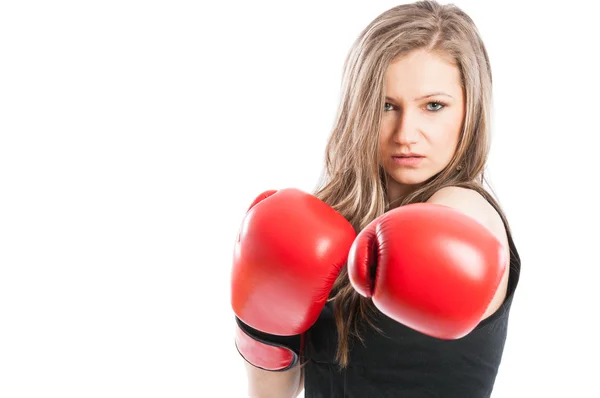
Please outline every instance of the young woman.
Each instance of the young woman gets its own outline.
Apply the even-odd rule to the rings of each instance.
[[[471,18],[458,8],[428,0],[394,7],[372,21],[356,41],[345,64],[343,94],[335,126],[327,146],[325,179],[313,195],[291,188],[264,192],[251,204],[237,239],[232,277],[232,303],[237,323],[236,346],[247,364],[250,397],[296,397],[304,388],[306,397],[490,397],[501,361],[512,300],[519,278],[520,262],[505,215],[485,186],[484,171],[489,150],[492,77],[486,49]]]

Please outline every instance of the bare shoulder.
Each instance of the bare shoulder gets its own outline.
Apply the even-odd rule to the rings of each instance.
[[[506,230],[502,219],[494,207],[479,193],[471,189],[452,186],[450,187],[445,187],[437,191],[427,202],[444,205],[454,208],[473,218],[478,221],[490,230],[503,244],[507,253],[507,262],[509,259],[509,248]],[[487,311],[482,319],[486,318],[497,310],[501,305],[506,295],[509,272],[509,264],[507,264],[505,274],[497,292]]]
[[[445,205],[456,209],[475,219],[485,226],[501,240],[506,243],[506,233],[504,225],[500,216],[494,207],[479,193],[474,190],[455,186],[451,186],[442,188],[432,195],[427,202],[432,203]]]
[[[434,193],[427,202],[432,203],[445,205],[456,209],[474,218],[486,226],[491,227],[490,222],[494,221],[494,217],[500,218],[496,211],[487,201],[483,196],[474,190],[455,186],[451,186],[442,188]]]

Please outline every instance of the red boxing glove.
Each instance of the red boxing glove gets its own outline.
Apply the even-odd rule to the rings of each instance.
[[[361,295],[371,298],[378,309],[391,318],[419,332],[442,339],[457,339],[466,335],[477,326],[494,296],[503,276],[507,259],[502,243],[481,223],[455,209],[442,205],[426,203],[415,203],[396,208],[373,220],[358,236],[352,246],[348,262],[349,277],[353,286]]]
[[[252,365],[272,371],[289,369],[297,363],[302,349],[303,335],[316,321],[328,298],[332,287],[347,259],[350,248],[356,236],[354,228],[344,217],[324,202],[314,196],[295,189],[284,189],[277,191],[268,191],[257,197],[246,214],[236,243],[232,273],[231,300],[237,323],[236,346],[240,354]]]

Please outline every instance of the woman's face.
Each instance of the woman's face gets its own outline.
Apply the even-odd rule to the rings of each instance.
[[[450,161],[456,149],[464,117],[464,98],[460,73],[456,66],[439,56],[424,50],[416,50],[390,63],[385,76],[385,91],[386,99],[379,140],[379,147],[382,166],[390,178],[388,188],[391,201],[415,189],[422,183],[442,170]]]

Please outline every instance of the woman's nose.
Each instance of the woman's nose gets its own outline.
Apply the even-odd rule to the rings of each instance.
[[[401,117],[397,125],[394,133],[393,138],[395,142],[401,145],[407,145],[414,144],[418,140],[419,132],[415,118],[405,113]]]

